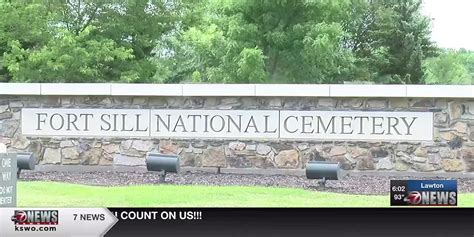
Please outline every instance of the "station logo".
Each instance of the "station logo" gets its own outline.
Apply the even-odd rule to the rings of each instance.
[[[409,193],[407,197],[404,198],[404,201],[412,205],[416,205],[420,204],[422,199],[421,196],[420,192],[416,191],[413,191]]]
[[[457,180],[391,180],[391,205],[394,206],[457,206]]]
[[[15,226],[15,231],[56,231],[56,227],[59,223],[59,210],[15,210],[13,215],[11,219]]]

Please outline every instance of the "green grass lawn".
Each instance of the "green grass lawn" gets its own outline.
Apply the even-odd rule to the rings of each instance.
[[[119,187],[104,187],[48,182],[18,182],[18,206],[41,207],[159,207],[385,207],[389,206],[389,196],[361,195],[354,195],[313,191],[291,188],[255,187],[229,186],[187,186],[165,185],[129,186]],[[458,200],[459,206],[474,207],[474,193],[460,195]]]

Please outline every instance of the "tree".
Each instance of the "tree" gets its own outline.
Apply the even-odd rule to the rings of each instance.
[[[437,57],[433,57],[428,59],[424,62],[424,66],[426,70],[425,78],[425,82],[429,84],[474,84],[474,52],[470,52],[465,50],[446,50]]]
[[[132,50],[117,46],[114,41],[107,39],[101,39],[91,36],[91,32],[95,31],[93,27],[89,26],[76,35],[68,31],[60,33],[41,48],[36,50],[30,50],[24,49],[19,41],[11,41],[10,46],[11,50],[5,56],[5,61],[12,76],[14,81],[31,82],[104,82],[113,80],[114,68],[110,66],[112,62],[124,62],[133,58]]]
[[[5,59],[3,63],[8,70],[9,77],[16,81],[84,82],[89,81],[105,81],[150,82],[156,70],[156,65],[150,60],[154,54],[154,49],[161,37],[173,30],[179,17],[176,13],[182,5],[180,1],[173,2],[152,0],[120,1],[113,2],[101,0],[92,1],[82,0],[71,0],[56,5],[44,6],[21,3],[15,4],[7,2],[1,4],[7,11],[13,7],[22,18],[16,20],[22,23],[33,23],[34,28],[25,27],[18,30],[18,34],[8,38],[4,41],[7,47],[4,49]],[[31,47],[23,38],[22,33],[31,34],[38,32],[49,32],[49,38]],[[42,9],[35,11],[36,15],[27,10],[34,6]],[[44,16],[41,21],[36,20],[40,16]],[[8,32],[8,28],[1,31]]]
[[[394,25],[385,39],[389,48],[390,54],[395,56],[390,61],[390,67],[383,70],[385,73],[397,76],[402,80],[400,82],[417,84],[422,83],[423,72],[422,67],[422,62],[425,58],[436,55],[436,49],[430,39],[430,25],[428,18],[421,15],[420,10],[421,4],[421,0],[385,0],[385,6],[390,8],[395,13],[388,25]]]
[[[101,81],[178,83],[183,82],[244,83],[339,83],[352,80],[372,81],[378,83],[423,83],[424,76],[423,61],[436,55],[436,49],[429,38],[429,20],[420,14],[420,0],[305,0],[301,1],[283,0],[217,0],[203,1],[181,0],[143,0],[123,1],[91,0],[71,0],[54,3],[35,0],[28,2],[0,0],[0,81],[55,82],[84,82]]]
[[[353,59],[351,52],[343,47],[342,43],[345,33],[341,25],[336,20],[334,16],[339,14],[341,8],[336,4],[330,1],[291,1],[246,0],[242,1],[212,1],[206,5],[201,5],[203,12],[203,19],[202,24],[192,26],[178,35],[174,40],[175,44],[168,51],[173,52],[172,63],[168,62],[174,68],[168,71],[181,72],[171,76],[171,81],[192,80],[200,82],[257,83],[263,82],[322,83],[342,81],[351,71]],[[167,61],[161,58],[157,61]]]
[[[37,48],[49,41],[51,35],[47,25],[50,16],[47,12],[47,8],[45,5],[34,3],[27,5],[15,2],[0,1],[0,81],[8,81],[12,79],[12,77],[8,72],[3,55],[9,51],[9,42],[16,41],[26,50]]]
[[[423,75],[422,63],[424,59],[437,55],[437,49],[434,44],[430,39],[430,20],[421,14],[420,10],[421,6],[421,0],[352,0],[352,9],[348,11],[349,15],[344,22],[345,30],[349,32],[350,37],[346,41],[346,45],[352,49],[356,56],[356,64],[358,69],[354,75],[356,78],[360,77],[364,80],[371,80],[381,82],[404,83],[413,84],[422,83]]]
[[[135,73],[126,75],[123,80],[129,82],[151,82],[152,79],[156,72],[156,65],[150,60],[155,54],[154,50],[157,44],[162,40],[162,36],[169,34],[175,29],[177,23],[180,19],[178,12],[183,10],[183,2],[179,1],[140,0],[138,1],[122,1],[118,4],[111,5],[106,3],[97,18],[98,19],[91,24],[100,29],[100,35],[104,37],[112,40],[120,46],[133,50],[133,61],[129,62],[115,61],[114,68],[124,68]]]

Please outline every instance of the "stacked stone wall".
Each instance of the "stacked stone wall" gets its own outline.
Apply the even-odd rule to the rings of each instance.
[[[152,151],[177,154],[181,156],[181,166],[187,167],[257,168],[266,169],[302,169],[308,161],[316,160],[335,161],[340,162],[345,170],[363,170],[442,172],[474,172],[474,99],[418,98],[345,98],[273,97],[125,97],[103,96],[0,96],[0,143],[5,143],[10,151],[31,151],[38,157],[37,164],[58,165],[144,166],[146,153]],[[23,136],[21,130],[21,108],[84,108],[125,109],[192,109],[247,110],[266,109],[344,111],[405,111],[434,112],[434,141],[415,142],[333,141],[238,140],[206,139],[165,139],[123,138],[32,137]]]

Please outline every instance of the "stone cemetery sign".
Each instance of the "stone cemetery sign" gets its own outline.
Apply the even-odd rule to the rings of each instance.
[[[389,140],[412,141],[433,140],[433,112],[390,112],[368,111],[303,111],[281,110],[165,110],[143,109],[58,109],[29,108],[22,109],[21,118],[22,135],[33,136],[60,136],[75,137],[79,136],[122,137],[190,138],[222,138],[245,139],[274,139],[297,140]]]
[[[0,181],[0,207],[16,207],[16,195],[17,167],[16,154],[0,153],[0,176],[1,174]]]

